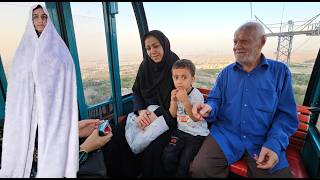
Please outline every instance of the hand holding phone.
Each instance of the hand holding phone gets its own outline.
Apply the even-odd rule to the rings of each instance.
[[[104,122],[100,124],[98,130],[99,128],[99,136],[104,136],[108,134],[111,130],[111,127],[108,120],[104,120]]]

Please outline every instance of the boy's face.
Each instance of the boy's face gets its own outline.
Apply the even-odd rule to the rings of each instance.
[[[172,72],[172,78],[176,89],[183,89],[187,90],[188,93],[190,90],[195,79],[196,78],[192,76],[190,70],[185,68],[182,68],[178,69],[173,69]]]

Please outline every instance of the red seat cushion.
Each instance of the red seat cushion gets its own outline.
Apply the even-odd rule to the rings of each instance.
[[[124,115],[119,117],[118,118],[118,123],[121,123],[126,120],[127,116],[128,115]]]
[[[239,175],[243,177],[247,177],[247,168],[248,168],[246,163],[245,163],[242,159],[230,165],[229,170],[233,173]]]
[[[295,178],[307,178],[308,176],[303,164],[303,162],[300,154],[298,150],[289,146],[286,151],[286,155],[292,175]],[[243,160],[239,160],[231,165],[229,168],[230,171],[235,174],[239,175],[243,177],[247,177],[247,170],[248,166],[246,164]]]

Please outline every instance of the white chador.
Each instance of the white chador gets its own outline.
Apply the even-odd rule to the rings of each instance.
[[[32,20],[32,10],[37,6],[33,6],[30,11],[30,15],[25,32],[17,49],[9,72],[5,114],[2,157],[0,177],[30,177],[35,143],[36,130],[38,126],[38,156],[37,173],[36,177],[75,177],[78,170],[79,151],[78,130],[78,115],[76,82],[75,71],[73,61],[69,51],[65,44],[55,29],[51,21],[47,10],[43,7],[44,11],[48,17],[46,26],[40,36],[37,36]]]

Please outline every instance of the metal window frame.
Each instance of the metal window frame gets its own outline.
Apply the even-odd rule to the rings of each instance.
[[[6,96],[7,86],[7,82],[4,70],[2,61],[1,56],[0,54],[0,108],[1,106],[0,111],[0,121],[4,120],[5,116],[5,106]]]
[[[313,68],[307,88],[307,89],[304,100],[303,105],[309,106],[313,106],[320,107],[320,47],[318,53],[314,66],[313,67]]]
[[[307,88],[307,91],[306,91],[304,100],[303,105],[311,107],[320,107],[320,47],[317,56],[310,78]],[[315,113],[311,115],[311,121],[314,126],[316,125],[319,115],[320,114]]]
[[[115,14],[117,14],[117,3],[115,2],[102,2],[104,20],[105,30],[106,41],[107,47],[108,57],[109,73],[111,82],[113,109],[113,116],[115,124],[116,126],[118,122],[117,119],[120,114],[122,114],[121,98],[121,86],[120,79],[119,66],[118,47],[117,43],[116,24]]]

